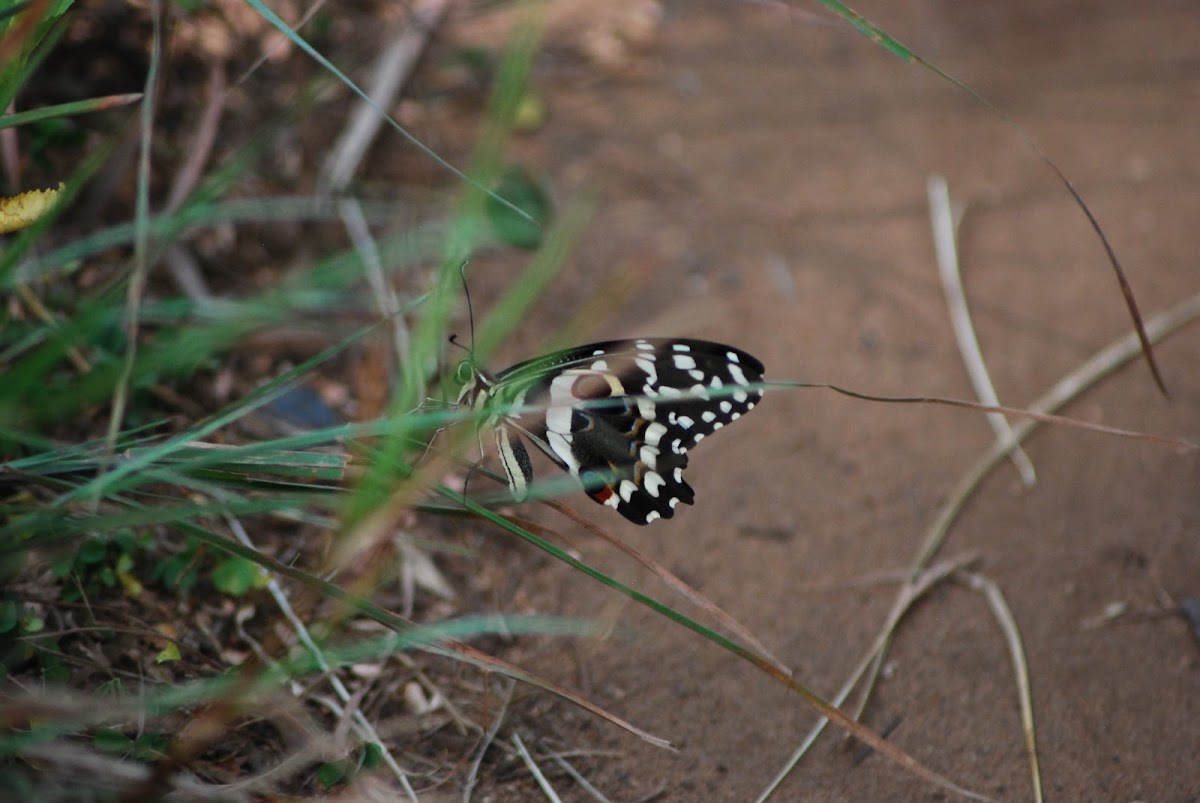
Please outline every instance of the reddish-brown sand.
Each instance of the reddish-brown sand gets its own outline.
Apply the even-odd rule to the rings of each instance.
[[[579,336],[687,335],[731,342],[761,357],[770,379],[828,382],[876,395],[972,398],[935,270],[925,186],[928,175],[943,174],[966,215],[959,238],[966,286],[981,344],[1003,404],[1025,406],[1131,326],[1102,246],[1070,196],[1021,135],[965,93],[918,66],[904,63],[809,4],[816,18],[757,3],[671,2],[656,41],[623,71],[600,76],[551,58],[539,62],[534,81],[550,112],[546,125],[513,146],[563,200],[583,188],[596,194],[597,213],[559,280],[507,346],[509,359],[524,358],[608,292],[615,312]],[[996,583],[1011,607],[1027,654],[1045,790],[1051,800],[1186,801],[1200,797],[1200,650],[1184,618],[1170,614],[1172,601],[1200,594],[1200,473],[1195,453],[1058,426],[1040,429],[1027,444],[1039,484],[1025,491],[1009,463],[991,474],[957,520],[938,558],[978,554],[977,570]],[[941,505],[994,436],[981,414],[933,406],[872,404],[817,390],[770,392],[759,410],[694,451],[689,476],[699,499],[671,520],[640,529],[580,497],[574,506],[682,576],[751,629],[815,692],[831,696],[875,636],[897,590],[893,583],[860,581],[909,565]],[[863,14],[995,103],[1049,154],[1083,194],[1119,255],[1147,316],[1200,291],[1200,18],[1191,2],[913,2],[859,3]],[[574,747],[619,750],[591,779],[615,800],[634,800],[659,788],[668,800],[751,800],[774,775],[816,718],[798,697],[732,655],[557,565],[547,564],[521,581],[537,610],[616,619],[640,637],[549,647],[536,668],[679,746],[677,753],[656,749],[551,699],[540,704]],[[953,582],[939,587],[903,621],[864,721],[932,768],[977,791],[1006,801],[1032,798],[1013,670],[1000,630],[980,594]],[[1157,347],[1171,398],[1159,394],[1143,361],[1134,361],[1062,411],[1074,419],[1193,440],[1200,425],[1200,331],[1192,326]],[[839,734],[828,732],[783,785],[780,800],[915,800],[944,795],[875,754],[862,761]],[[586,558],[656,597],[697,613],[649,575],[595,541],[580,538]],[[472,266],[479,305],[516,275],[514,264],[482,258]],[[1100,623],[1119,604],[1126,615]]]

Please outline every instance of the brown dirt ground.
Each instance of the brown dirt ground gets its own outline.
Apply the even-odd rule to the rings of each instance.
[[[532,81],[549,115],[541,128],[515,138],[511,154],[546,182],[559,202],[585,191],[597,198],[596,215],[559,278],[496,362],[534,355],[566,327],[579,339],[684,334],[734,343],[763,359],[770,379],[825,382],[880,395],[971,397],[935,272],[924,182],[938,172],[967,212],[959,243],[976,326],[1001,400],[1022,407],[1129,328],[1129,319],[1101,246],[1077,205],[1019,134],[963,92],[919,67],[903,63],[809,3],[796,12],[768,3],[669,0],[658,22],[642,2],[560,0]],[[1053,426],[1027,442],[1040,484],[1024,491],[1010,465],[993,472],[959,517],[939,557],[972,554],[1010,602],[1028,658],[1045,788],[1051,800],[1200,800],[1200,648],[1172,600],[1200,597],[1200,466],[1195,452]],[[982,415],[942,407],[861,402],[820,390],[772,391],[755,413],[695,451],[688,476],[699,498],[672,520],[641,529],[579,496],[575,508],[662,563],[746,625],[817,694],[832,695],[872,641],[891,604],[896,585],[868,578],[907,567],[953,486],[993,439]],[[979,91],[1023,125],[1083,193],[1121,258],[1147,315],[1200,291],[1194,227],[1200,218],[1200,29],[1192,0],[963,3],[952,0],[862,0],[857,8],[903,42]],[[769,782],[817,717],[794,693],[710,643],[529,550],[483,530],[479,574],[498,575],[495,609],[598,617],[636,630],[635,639],[519,640],[487,645],[677,745],[678,753],[654,748],[544,693],[520,688],[509,722],[539,748],[610,751],[585,765],[589,780],[613,800],[751,800]],[[977,593],[955,583],[939,586],[903,623],[864,721],[935,770],[998,800],[1031,798],[1012,667],[996,622]],[[1194,441],[1200,420],[1200,332],[1192,326],[1157,349],[1172,396],[1164,400],[1140,361],[1118,372],[1063,411],[1076,419]],[[794,771],[776,800],[941,800],[945,795],[876,755],[865,758],[831,732]],[[296,225],[268,237],[240,239],[254,265],[212,258],[207,277],[217,290],[244,281],[266,286],[342,230]],[[441,106],[406,101],[399,114],[429,146],[461,165],[476,137],[481,91]],[[442,170],[392,135],[375,146],[363,193],[451,185]],[[549,519],[594,564],[651,595],[701,616],[649,574],[560,518]],[[337,11],[330,55],[369,63],[380,14],[401,15],[394,5],[357,4]],[[310,61],[283,57],[237,92],[233,126],[295,96],[270,82],[311,76]],[[318,153],[334,138],[347,100],[331,101],[277,138],[279,154]],[[479,315],[517,277],[527,255],[491,253],[472,260],[471,290]],[[502,41],[488,19],[454,19],[441,28],[416,88],[462,43]],[[515,762],[494,761],[483,775],[477,800],[532,800],[539,793]],[[127,91],[141,80],[147,26],[122,26],[97,46],[130,58],[129,74],[105,91]],[[198,116],[204,72],[181,56],[163,104]],[[477,738],[435,735],[451,772],[467,764]],[[303,191],[308,168],[280,162],[268,188]],[[58,68],[71,89],[96,51]],[[267,348],[244,362],[266,374],[280,354]],[[554,781],[567,800],[586,798],[561,774]],[[427,799],[458,798],[447,782]],[[1129,612],[1101,623],[1114,604]],[[181,115],[170,134],[194,125]]]
[[[510,343],[510,359],[526,357],[621,275],[640,282],[613,318],[583,336],[693,335],[735,343],[762,358],[770,379],[820,381],[878,394],[971,397],[934,268],[924,180],[940,172],[967,213],[960,246],[974,319],[1000,398],[1024,406],[1130,326],[1101,246],[1067,193],[1016,132],[959,90],[843,28],[756,3],[670,3],[656,41],[616,73],[579,75],[552,58],[540,63],[534,81],[550,112],[545,128],[518,141],[517,152],[564,197],[583,187],[598,193],[599,211],[561,279]],[[1011,604],[1028,656],[1045,788],[1051,800],[1184,801],[1200,797],[1200,651],[1186,623],[1163,600],[1200,594],[1200,504],[1196,456],[1145,443],[1052,426],[1027,443],[1040,482],[1024,491],[1009,464],[993,472],[959,518],[940,556],[973,552]],[[871,641],[893,599],[894,585],[853,585],[854,579],[906,566],[954,484],[992,439],[981,415],[931,406],[881,405],[810,390],[772,393],[753,416],[697,451],[688,474],[699,500],[671,521],[640,529],[582,501],[576,506],[689,581],[751,629],[820,694],[832,694]],[[1188,2],[965,3],[936,1],[857,4],[867,17],[996,103],[1040,143],[1083,193],[1121,258],[1147,315],[1198,291],[1194,222],[1200,218],[1200,27]],[[590,777],[612,799],[633,800],[661,788],[665,800],[749,800],[766,785],[814,721],[813,711],[764,675],[679,627],[624,603],[564,567],[549,564],[521,581],[538,610],[617,618],[641,637],[550,649],[537,668],[679,746],[677,754],[655,749],[550,700],[537,704],[541,724],[570,734],[572,747],[621,750]],[[939,588],[904,622],[865,720],[925,763],[971,789],[1008,801],[1032,797],[1012,669],[999,629],[979,594],[953,583]],[[1199,333],[1192,327],[1158,347],[1171,398],[1159,396],[1143,363],[1127,366],[1064,411],[1074,418],[1169,436],[1194,437],[1200,417]],[[840,736],[826,736],[781,789],[782,800],[910,800],[942,795],[876,755],[858,763]],[[645,573],[584,540],[586,558],[661,599],[678,600]],[[474,263],[478,308],[512,275],[503,263]],[[1090,626],[1115,602],[1131,612],[1107,625]],[[489,790],[499,800],[535,791],[518,783]]]

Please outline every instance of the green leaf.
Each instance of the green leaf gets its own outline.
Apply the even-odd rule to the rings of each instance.
[[[128,750],[131,745],[131,739],[116,729],[97,729],[94,735],[93,740],[95,747],[100,750],[113,753],[123,753]]]
[[[383,757],[383,750],[380,744],[368,742],[364,743],[360,763],[361,767],[365,769],[373,769],[377,767],[382,763]]]
[[[342,782],[346,775],[346,768],[343,762],[324,763],[318,769],[316,774],[318,783],[323,787],[327,789],[332,787]]]
[[[177,661],[181,660],[181,654],[175,641],[170,641],[167,646],[156,655],[155,662],[160,664]]]
[[[98,685],[95,690],[96,696],[109,699],[118,700],[124,697],[126,693],[125,687],[122,681],[118,678],[114,678]]]
[[[505,243],[520,248],[532,250],[541,246],[544,231],[550,222],[553,212],[551,202],[545,191],[520,166],[511,166],[505,172],[495,190],[496,194],[527,214],[531,220],[520,215],[491,196],[486,200],[486,214],[495,233]]]
[[[232,596],[241,596],[251,589],[260,586],[264,582],[260,567],[251,561],[241,557],[233,556],[221,561],[214,570],[212,580],[214,585],[221,591]]]
[[[14,629],[20,619],[21,610],[19,605],[16,601],[10,600],[5,600],[0,605],[0,634],[8,633]]]
[[[80,545],[77,555],[78,560],[84,564],[94,564],[103,560],[106,553],[106,545],[104,541],[94,538],[89,538]]]
[[[170,741],[166,735],[158,733],[147,733],[138,737],[134,742],[130,755],[135,759],[148,762],[160,759],[165,755]]]

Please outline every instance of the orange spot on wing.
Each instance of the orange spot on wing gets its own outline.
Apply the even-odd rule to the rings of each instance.
[[[611,487],[603,486],[592,491],[590,494],[593,499],[602,504],[606,503],[613,495],[613,491]]]

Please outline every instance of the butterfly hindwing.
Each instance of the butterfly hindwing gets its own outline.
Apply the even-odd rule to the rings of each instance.
[[[678,503],[693,504],[695,493],[683,478],[690,447],[751,410],[761,398],[762,364],[740,349],[707,341],[679,339],[642,339],[592,344],[522,362],[494,377],[487,392],[493,402],[508,410],[498,422],[497,441],[514,496],[524,492],[533,471],[515,433],[510,440],[508,425],[524,433],[558,465],[579,478],[589,496],[640,525],[672,516]],[[512,410],[523,407],[531,410],[522,414]]]

